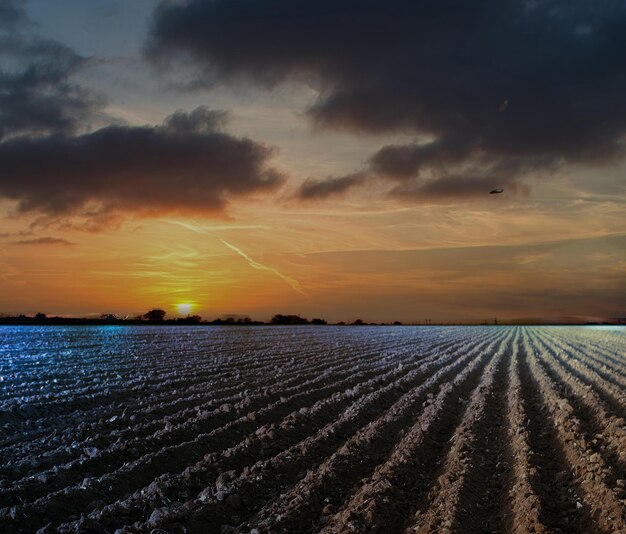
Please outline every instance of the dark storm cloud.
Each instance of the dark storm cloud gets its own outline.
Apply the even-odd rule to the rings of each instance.
[[[204,133],[216,131],[224,127],[228,117],[226,112],[219,110],[211,110],[204,106],[200,106],[189,113],[178,111],[167,117],[164,122],[163,127],[166,131],[175,133],[186,132]]]
[[[22,240],[16,241],[11,244],[13,244],[24,246],[52,245],[63,245],[61,246],[75,245],[75,243],[69,241],[61,238],[50,237],[44,237]]]
[[[110,126],[81,136],[57,135],[39,138],[14,138],[0,143],[0,196],[17,202],[18,210],[55,218],[76,214],[97,217],[130,212],[145,215],[167,212],[191,212],[203,214],[221,212],[230,198],[272,189],[281,184],[283,179],[279,173],[266,165],[273,153],[272,149],[248,139],[237,138],[216,130],[221,124],[221,115],[202,108],[187,115],[179,112],[167,118],[161,127]]]
[[[92,60],[80,56],[61,43],[31,34],[22,27],[28,25],[19,3],[3,1],[0,5],[0,45],[0,139],[18,135],[41,135],[51,133],[71,133],[88,126],[104,105],[104,98],[78,84],[72,79],[80,70],[91,64]]]
[[[506,187],[507,196],[513,194],[529,195],[530,187],[521,180],[531,172],[540,172],[544,176],[557,168],[553,158],[546,156],[512,156],[504,158],[480,151],[470,154],[465,151],[456,151],[437,141],[431,143],[408,145],[388,145],[379,150],[369,161],[369,173],[399,183],[388,192],[391,197],[413,201],[458,201],[475,197],[484,197],[492,189]],[[457,168],[454,172],[449,172],[450,167]]]
[[[419,202],[427,201],[433,202],[483,197],[487,197],[490,190],[503,186],[508,194],[521,194],[525,195],[529,193],[529,187],[512,179],[489,175],[485,176],[459,175],[449,175],[426,181],[399,185],[390,191],[390,196],[404,200]]]
[[[618,2],[480,0],[476,2],[393,0],[385,2],[369,0],[319,0],[314,2],[278,0],[190,0],[186,2],[164,2],[156,9],[146,53],[156,63],[179,58],[192,63],[200,72],[197,82],[244,81],[268,87],[290,78],[304,78],[319,87],[321,98],[307,111],[316,124],[358,132],[409,132],[433,139],[432,144],[383,149],[371,158],[371,171],[384,178],[411,180],[427,169],[440,176],[459,173],[462,168],[487,160],[505,164],[510,159],[530,158],[538,168],[565,163],[601,164],[623,156],[626,122],[626,4]]]
[[[382,148],[371,157],[369,163],[372,171],[389,179],[404,180],[418,176],[423,169],[436,168],[461,161],[468,156],[469,150],[462,145],[458,146],[448,142],[440,141],[435,141],[423,144],[389,145]]]
[[[13,29],[20,21],[24,20],[25,16],[22,6],[23,2],[16,2],[12,0],[0,0],[0,29]]]
[[[355,173],[346,176],[330,178],[323,180],[314,180],[309,178],[301,185],[296,194],[297,198],[304,201],[309,200],[317,200],[339,195],[344,193],[355,186],[362,184],[366,177],[360,173]]]

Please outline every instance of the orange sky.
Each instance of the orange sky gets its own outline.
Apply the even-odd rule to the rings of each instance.
[[[226,313],[245,314],[263,320],[278,312],[326,317],[330,320],[349,320],[361,317],[376,321],[403,320],[477,320],[494,317],[620,316],[626,269],[624,254],[626,236],[613,231],[619,227],[619,212],[610,200],[602,204],[571,201],[557,210],[539,200],[540,190],[523,199],[488,198],[461,209],[455,206],[404,207],[365,198],[304,208],[287,200],[265,198],[239,207],[229,220],[210,220],[169,215],[163,217],[124,221],[119,227],[86,233],[80,230],[55,230],[54,235],[70,243],[20,244],[34,237],[5,238],[0,261],[0,279],[3,311],[29,313],[41,310],[50,313],[81,315],[98,313],[135,314],[159,305],[175,316],[177,303],[194,303],[193,311],[210,319]],[[576,221],[582,217],[594,223],[582,231]]]

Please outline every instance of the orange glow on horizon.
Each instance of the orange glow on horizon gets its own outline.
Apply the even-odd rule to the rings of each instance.
[[[7,236],[0,258],[0,313],[88,316],[106,313],[135,316],[156,308],[166,309],[170,318],[197,314],[208,321],[229,314],[267,320],[277,313],[298,314],[332,321],[361,319],[375,321],[461,320],[552,315],[590,315],[620,316],[618,297],[626,267],[623,262],[623,238],[609,230],[619,227],[619,213],[613,210],[600,211],[591,205],[597,216],[581,232],[579,208],[570,212],[540,209],[531,198],[520,205],[492,208],[426,207],[397,209],[379,202],[378,209],[366,210],[371,201],[367,198],[357,205],[340,204],[323,210],[317,207],[278,210],[260,206],[240,207],[231,223],[195,220],[126,221],[122,227],[89,235],[77,229],[61,229],[49,233],[74,244],[17,245]],[[16,226],[6,231],[19,232],[18,221],[11,221]]]

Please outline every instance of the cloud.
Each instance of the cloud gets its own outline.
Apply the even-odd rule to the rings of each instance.
[[[25,19],[25,14],[21,5],[12,0],[0,0],[0,30],[5,29],[14,29],[18,22],[19,22]]]
[[[78,72],[93,63],[92,59],[80,56],[58,41],[42,38],[24,31],[24,26],[28,26],[28,21],[21,8],[21,4],[4,0],[0,5],[0,80],[0,139],[21,135],[43,135],[51,133],[71,133],[87,128],[91,121],[96,120],[105,104],[104,97],[76,83],[73,79]]]
[[[12,244],[27,246],[48,245],[75,245],[76,243],[69,241],[65,239],[53,237],[39,237],[41,238],[28,239],[24,240],[14,241]]]
[[[487,198],[489,191],[503,186],[507,195],[514,194],[528,195],[531,189],[525,184],[497,176],[481,176],[450,175],[423,182],[413,182],[409,184],[402,184],[392,189],[389,193],[391,197],[417,202],[450,201],[475,198]]]
[[[361,173],[356,173],[345,176],[330,178],[323,180],[308,179],[301,185],[296,194],[297,198],[304,201],[313,200],[325,199],[329,197],[343,194],[352,188],[363,183],[366,177]]]
[[[436,168],[463,160],[468,154],[464,146],[458,146],[446,141],[440,140],[421,144],[389,145],[383,147],[370,158],[369,163],[372,171],[383,177],[394,180],[406,180],[418,176],[422,170]]]
[[[0,143],[0,197],[15,201],[18,212],[58,219],[70,216],[78,216],[104,220],[126,214],[146,216],[168,213],[220,214],[224,211],[230,199],[274,189],[284,181],[283,175],[267,164],[275,150],[248,139],[234,137],[217,130],[222,122],[220,114],[204,108],[199,108],[188,114],[179,111],[166,119],[162,126],[110,126],[79,136],[55,135],[36,138],[13,138]]]
[[[539,2],[490,0],[475,2],[393,0],[383,3],[372,0],[298,2],[241,0],[189,1],[182,3],[162,2],[155,11],[145,54],[156,64],[178,60],[192,64],[197,75],[196,85],[220,83],[250,83],[269,88],[286,80],[302,79],[316,86],[321,96],[307,111],[316,126],[371,133],[402,132],[433,140],[400,147],[386,147],[371,158],[372,171],[381,179],[412,180],[427,171],[432,179],[463,173],[465,169],[487,162],[507,165],[510,160],[529,160],[533,164],[520,166],[520,175],[569,163],[596,166],[615,161],[623,156],[626,133],[626,79],[624,68],[626,61],[626,4],[618,2],[549,1]],[[500,104],[505,98],[509,102],[505,110]]]
[[[226,112],[219,110],[211,110],[204,106],[201,106],[188,113],[181,111],[177,111],[166,118],[163,125],[163,129],[168,132],[175,133],[187,132],[202,133],[208,133],[220,130],[225,126],[228,116]]]

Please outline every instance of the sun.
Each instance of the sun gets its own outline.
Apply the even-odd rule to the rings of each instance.
[[[191,312],[193,305],[190,303],[181,303],[176,305],[177,312],[181,315],[189,315]]]

